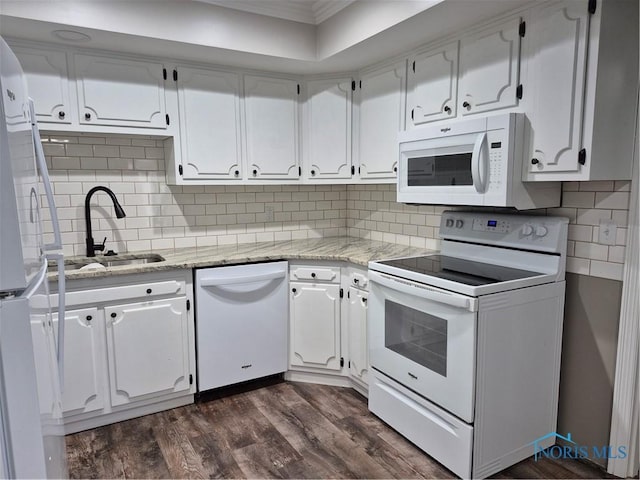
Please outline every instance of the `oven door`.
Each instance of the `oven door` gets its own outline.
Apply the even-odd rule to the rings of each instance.
[[[371,286],[368,315],[370,333],[369,344],[371,366],[469,423],[473,422],[476,342],[477,299],[369,270],[369,277]]]
[[[447,137],[400,143],[400,152],[397,196],[398,202],[417,203],[484,205],[483,195],[487,191],[489,154],[486,131]]]

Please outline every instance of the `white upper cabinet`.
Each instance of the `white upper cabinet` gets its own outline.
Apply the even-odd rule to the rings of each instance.
[[[69,83],[66,53],[61,51],[15,47],[11,47],[18,58],[27,78],[29,96],[33,98],[38,122],[70,124],[72,120],[72,112],[69,93]]]
[[[351,179],[352,173],[352,96],[354,83],[352,78],[340,78],[338,79],[313,80],[306,82],[306,100],[304,106],[304,162],[305,178],[311,181],[321,179]]]
[[[543,5],[533,11],[531,24],[529,80],[533,88],[533,100],[528,115],[531,125],[531,145],[523,170],[525,180],[550,181],[629,180],[632,176],[632,154],[637,128],[635,124],[638,78],[638,1],[630,0],[593,2],[568,0]]]
[[[538,11],[531,28],[531,42],[532,48],[530,69],[534,89],[532,107],[529,112],[529,119],[531,123],[532,147],[529,169],[533,171],[542,170],[549,172],[570,172],[579,170],[578,155],[582,147],[582,127],[587,49],[590,17],[586,2],[567,1],[560,3],[554,3]]]
[[[428,122],[456,117],[456,105],[458,69],[458,41],[421,53],[410,58],[409,63],[410,67],[408,77],[408,116],[407,123],[412,126]]]
[[[188,322],[185,297],[178,297],[173,299],[148,301],[105,308],[108,356],[109,360],[109,377],[112,405],[117,406],[154,396],[160,396],[176,392],[189,390],[189,353]]]
[[[240,105],[240,80],[237,74],[228,72],[189,68],[178,68],[178,105],[180,114],[183,179],[187,180],[210,179],[219,179],[242,180],[241,153]]]
[[[493,110],[514,107],[518,104],[519,65],[520,53],[520,18],[516,18],[509,21],[461,39],[460,64],[460,77],[458,101],[462,115],[488,112]]]
[[[143,61],[135,61],[109,57],[81,55],[77,53],[74,57],[80,124],[87,124],[155,128],[165,129],[167,124],[163,70],[163,64]]]
[[[293,80],[262,76],[244,75],[244,100],[247,177],[251,179],[296,179],[300,177],[299,166],[299,83]]]
[[[404,130],[405,115],[406,75],[406,60],[399,63],[361,75],[359,84],[358,121],[358,143],[359,173],[361,179],[396,178],[398,147],[397,138],[399,131]]]

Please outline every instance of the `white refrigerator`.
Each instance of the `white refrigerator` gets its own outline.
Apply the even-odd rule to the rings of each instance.
[[[4,40],[0,37],[0,182],[0,478],[61,478],[67,476],[62,417],[62,378],[64,354],[64,321],[54,322],[57,317],[64,318],[64,301],[54,314],[49,307],[44,315],[33,315],[30,300],[36,294],[41,298],[48,298],[48,260],[55,259],[58,263],[58,291],[64,300],[64,277],[61,244],[56,212],[32,103],[28,96],[26,79],[17,59]],[[54,230],[52,243],[46,245],[43,237],[39,188],[43,187]]]

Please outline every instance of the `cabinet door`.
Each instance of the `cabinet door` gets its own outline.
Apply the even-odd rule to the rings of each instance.
[[[189,374],[188,320],[185,296],[164,300],[157,300],[109,307],[105,308],[110,389],[112,406],[118,406],[153,396],[163,395],[190,389]]]
[[[299,179],[299,148],[298,144],[299,122],[298,83],[292,80],[246,75],[244,81],[245,133],[248,179]]]
[[[103,380],[105,372],[104,329],[104,319],[95,307],[65,312],[64,384],[62,401],[64,415],[84,413],[102,409],[105,405],[103,386]],[[54,315],[53,330],[57,343],[58,318]]]
[[[352,158],[351,154],[352,138],[352,78],[310,81],[306,85],[307,98],[305,104],[305,174],[308,179],[337,179],[352,178]]]
[[[79,120],[81,124],[89,124],[157,128],[165,129],[167,125],[165,106],[163,68],[163,64],[138,61],[132,61],[108,57],[81,55],[74,55],[79,111]]]
[[[72,119],[69,96],[69,85],[66,54],[64,52],[40,49],[35,50],[26,48],[16,47],[12,49],[18,58],[27,78],[29,96],[33,98],[38,122],[70,124]]]
[[[348,313],[348,324],[349,366],[350,375],[359,379],[367,383],[367,375],[369,367],[368,352],[367,329],[367,301],[368,293],[362,290],[350,286],[348,297],[349,302]]]
[[[506,23],[483,31],[475,35],[467,37],[461,41],[460,66],[460,81],[458,101],[463,115],[467,115],[512,107],[518,105],[518,99],[516,93],[519,81],[520,37],[519,32],[520,18],[515,18]]]
[[[291,356],[290,361],[292,366],[298,366],[319,368],[327,370],[341,370],[340,361],[340,285],[290,282],[291,291],[290,312],[291,328],[290,332],[291,348]]]
[[[582,144],[583,101],[589,24],[588,2],[566,1],[549,5],[539,10],[532,23],[531,34],[532,53],[531,62],[531,81],[533,89],[533,105],[528,115],[531,123],[532,147],[530,157],[526,161],[530,172],[546,172],[577,171],[579,167],[578,159]]]
[[[416,125],[428,122],[456,117],[456,106],[458,63],[458,42],[456,41],[440,48],[416,55],[410,61],[410,68],[408,76],[409,85],[408,108],[409,117],[407,121],[410,125]]]
[[[396,178],[398,155],[398,133],[404,129],[405,114],[406,76],[406,60],[390,67],[361,76],[359,95],[359,134],[358,138],[359,172],[361,178]]]
[[[183,179],[242,179],[241,162],[239,88],[239,76],[233,73],[180,67],[178,85],[183,175]]]

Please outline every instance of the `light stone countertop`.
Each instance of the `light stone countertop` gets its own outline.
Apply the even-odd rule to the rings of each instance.
[[[74,270],[68,269],[65,273],[66,280],[71,280],[164,271],[178,269],[187,269],[280,260],[343,261],[366,267],[369,261],[422,255],[434,252],[431,250],[353,237],[326,237],[328,238],[294,240],[278,242],[267,242],[173,249],[162,249],[150,251],[142,251],[129,254],[121,254],[115,257],[70,257],[65,260],[72,263],[85,263],[89,261],[131,258],[142,255],[161,255],[165,260],[153,263],[110,267],[98,270]],[[55,281],[55,273],[50,273],[48,279]]]

